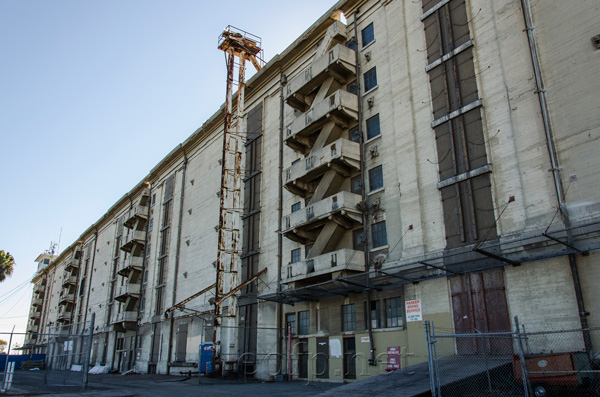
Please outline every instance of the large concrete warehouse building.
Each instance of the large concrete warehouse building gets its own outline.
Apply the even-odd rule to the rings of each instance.
[[[588,1],[534,0],[341,0],[281,54],[276,56],[247,82],[244,96],[233,95],[228,142],[224,147],[225,105],[167,156],[59,256],[41,255],[36,276],[26,343],[35,352],[55,352],[67,348],[55,332],[87,333],[94,314],[91,362],[122,371],[165,373],[189,369],[198,363],[200,343],[215,341],[215,370],[244,372],[264,380],[280,372],[311,380],[362,379],[385,371],[387,347],[400,346],[402,367],[427,360],[423,319],[456,333],[514,330],[514,316],[530,330],[600,327],[600,179],[598,171],[600,148],[600,29],[600,3]],[[582,349],[598,352],[600,341],[593,337],[581,339]]]

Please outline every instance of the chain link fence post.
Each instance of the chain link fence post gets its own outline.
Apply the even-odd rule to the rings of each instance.
[[[517,338],[519,351],[519,355],[521,367],[521,371],[523,384],[524,394],[526,397],[530,397],[531,388],[527,371],[523,345],[519,328],[518,316],[514,316],[515,324],[515,328],[516,330],[515,335]]]
[[[87,345],[85,348],[84,355],[83,368],[82,389],[84,390],[87,388],[88,382],[89,363],[92,345],[94,327],[95,323],[95,313],[92,313],[91,319],[90,321],[89,330],[87,338]]]
[[[438,397],[436,383],[437,385],[433,358],[432,345],[430,330],[430,321],[425,319],[424,325],[426,336],[427,349],[428,357],[429,375],[430,381],[430,388],[432,397]]]

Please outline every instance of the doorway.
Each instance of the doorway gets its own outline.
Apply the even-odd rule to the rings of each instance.
[[[344,379],[356,379],[356,340],[354,336],[343,339],[343,361]]]
[[[316,378],[329,378],[329,337],[317,337],[316,372]]]
[[[502,332],[511,331],[511,326],[505,292],[503,268],[465,274],[449,278],[452,301],[454,326],[456,334],[469,333],[492,332]],[[487,338],[483,339],[471,338],[457,338],[457,354],[508,354],[512,352],[512,343],[510,338]]]

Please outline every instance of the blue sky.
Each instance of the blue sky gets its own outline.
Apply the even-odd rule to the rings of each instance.
[[[223,53],[216,48],[218,35],[229,24],[262,37],[266,61],[282,51],[334,4],[335,0],[307,0],[290,2],[257,0],[250,2],[212,2],[185,0],[94,0],[1,0],[0,5],[0,200],[0,248],[12,253],[17,263],[12,277],[0,284],[0,332],[25,332],[31,296],[30,280],[36,269],[35,258],[54,241],[60,241],[60,250],[70,245],[117,200],[143,178],[170,150],[183,141],[219,108],[225,98],[225,65]],[[0,339],[8,340],[9,335],[0,334]],[[23,337],[15,337],[16,343],[22,343]]]

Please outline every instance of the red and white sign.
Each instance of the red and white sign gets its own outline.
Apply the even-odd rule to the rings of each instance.
[[[388,347],[387,350],[387,371],[391,371],[402,368],[401,367],[401,347],[396,346],[394,347]]]
[[[406,318],[408,323],[409,322],[422,321],[422,313],[421,304],[420,300],[411,300],[405,302]]]

